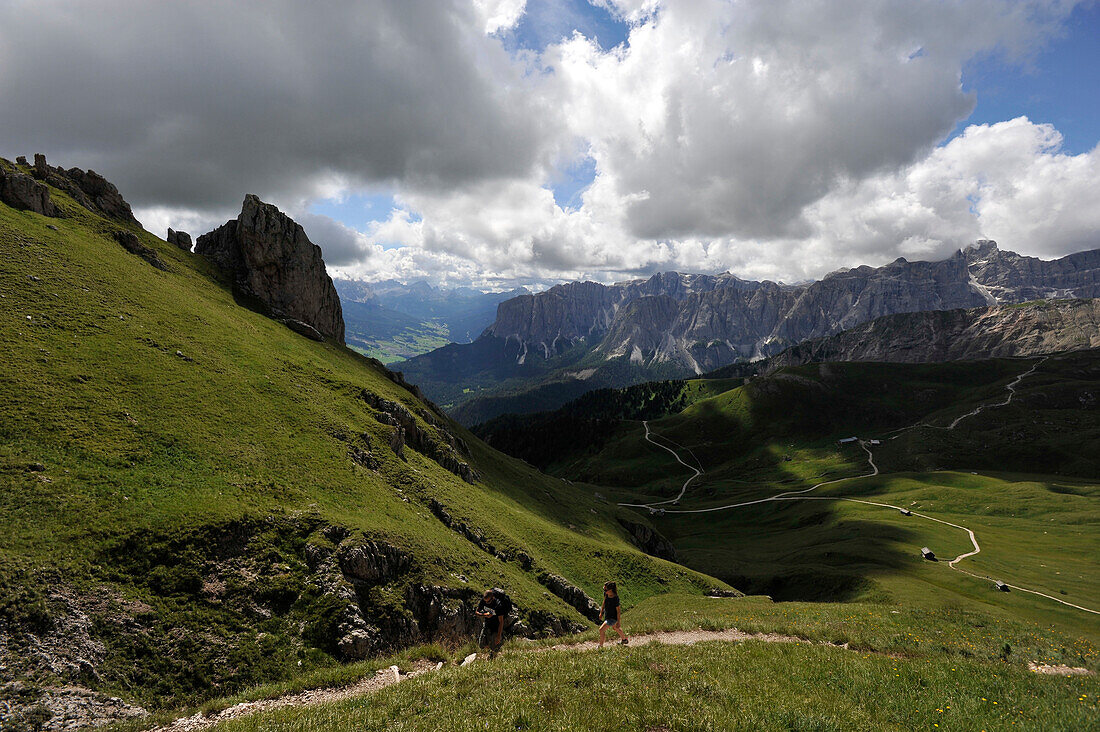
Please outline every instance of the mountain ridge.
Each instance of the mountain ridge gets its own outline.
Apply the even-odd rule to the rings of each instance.
[[[467,424],[510,411],[525,397],[537,409],[554,408],[555,392],[572,398],[592,388],[615,387],[646,380],[646,372],[658,378],[698,375],[735,362],[763,359],[805,340],[831,335],[884,315],[1010,304],[1043,298],[1100,297],[1100,250],[1083,251],[1050,261],[999,250],[995,242],[984,240],[937,262],[897,260],[880,267],[863,266],[835,271],[818,281],[794,285],[743,280],[737,277],[664,273],[624,284],[572,283],[501,303],[496,321],[474,343],[444,348],[403,362],[402,371]]]

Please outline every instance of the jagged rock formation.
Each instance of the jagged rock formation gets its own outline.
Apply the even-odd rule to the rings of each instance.
[[[190,252],[192,247],[192,240],[189,233],[181,231],[177,231],[168,227],[166,240],[170,243],[175,245],[184,251]]]
[[[916,363],[1003,357],[1022,357],[1100,347],[1100,299],[1059,300],[971,309],[899,314],[882,317],[832,336],[807,341],[769,359],[761,367],[766,374],[783,367],[816,362],[845,361],[879,361]]]
[[[600,607],[597,603],[579,588],[573,585],[559,575],[544,572],[539,575],[538,579],[548,590],[562,599],[583,615],[594,622],[598,622]]]
[[[302,322],[323,336],[343,343],[345,330],[340,301],[332,282],[326,271],[320,248],[311,243],[301,226],[273,206],[250,194],[245,197],[241,215],[196,240],[195,252],[204,256],[233,278],[234,284],[240,291],[262,302],[276,318]]]
[[[10,170],[0,165],[0,202],[17,209],[31,211],[45,216],[54,217],[58,216],[58,211],[50,196],[49,189],[30,176],[14,169]]]
[[[628,355],[641,361],[674,361],[698,372],[738,360],[766,357],[802,341],[843,331],[883,315],[975,307],[997,302],[1014,303],[1038,298],[1100,295],[1100,251],[1086,252],[1050,262],[999,251],[994,242],[983,242],[942,262],[909,262],[901,258],[881,268],[862,267],[836,272],[807,286],[787,287],[765,281],[750,289],[721,289],[676,300],[667,297],[651,302],[637,301],[622,309],[597,349],[608,358]]]
[[[717,276],[684,274],[670,272],[656,274],[652,278],[607,286],[592,282],[575,282],[558,285],[542,293],[519,296],[498,305],[497,319],[485,332],[484,336],[517,341],[523,346],[518,359],[521,364],[530,346],[547,358],[581,339],[598,339],[611,327],[622,304],[645,296],[666,296],[678,301],[692,294],[725,289],[740,290],[758,284],[742,280],[728,273]]]
[[[675,361],[698,372],[740,359],[767,356],[804,340],[838,332],[883,315],[1020,302],[1039,298],[1100,296],[1100,250],[1078,253],[1052,262],[1000,251],[994,242],[984,241],[941,262],[910,262],[901,258],[880,268],[864,266],[832,273],[819,281],[797,286],[741,280],[728,274],[716,277],[663,273],[646,280],[608,286],[588,282],[560,285],[545,292],[509,300],[499,306],[497,320],[485,336],[516,340],[521,344],[520,361],[532,348],[548,357],[559,350],[560,343],[588,339],[606,359],[624,356],[643,361]]]
[[[38,179],[65,192],[79,204],[89,210],[130,226],[140,228],[140,224],[134,217],[130,206],[121,195],[116,187],[96,172],[75,167],[68,169],[49,166],[44,155],[37,152],[32,175]]]

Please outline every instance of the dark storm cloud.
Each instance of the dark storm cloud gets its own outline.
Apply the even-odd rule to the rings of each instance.
[[[135,205],[207,209],[224,206],[249,190],[285,200],[311,196],[319,185],[393,179],[429,188],[527,172],[534,160],[545,114],[515,88],[514,69],[498,43],[484,35],[484,19],[460,0],[384,0],[310,3],[275,0],[240,2],[141,2],[122,0],[92,3],[18,0],[0,4],[0,151],[9,156],[44,150],[55,164],[91,166],[112,179]]]

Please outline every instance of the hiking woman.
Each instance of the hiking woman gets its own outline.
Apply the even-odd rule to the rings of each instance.
[[[616,582],[609,581],[604,584],[604,600],[600,612],[601,624],[599,628],[599,647],[602,648],[606,639],[606,631],[608,627],[613,628],[621,638],[620,643],[624,645],[628,644],[628,639],[621,627],[621,617],[622,611],[617,592]]]

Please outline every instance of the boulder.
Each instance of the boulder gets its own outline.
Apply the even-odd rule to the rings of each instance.
[[[16,164],[22,166],[28,166],[29,164],[25,156],[18,156],[16,159]]]
[[[315,328],[311,325],[302,321],[291,318],[285,318],[280,321],[289,328],[299,334],[316,341],[320,342],[324,342],[324,336]]]
[[[167,241],[176,246],[184,251],[190,252],[192,247],[192,237],[186,232],[173,230],[172,228],[168,228],[167,233]]]
[[[59,215],[57,208],[51,199],[49,189],[44,185],[30,176],[16,170],[9,170],[0,168],[0,201],[16,209],[27,210],[46,216],[55,217]]]
[[[326,271],[320,248],[311,243],[301,226],[270,204],[249,193],[245,198],[241,213],[237,218],[198,238],[195,243],[195,252],[205,257],[232,278],[234,286],[241,292],[258,300],[278,319],[292,319],[309,325],[323,336],[344,343],[344,323],[340,301],[332,282]]]

